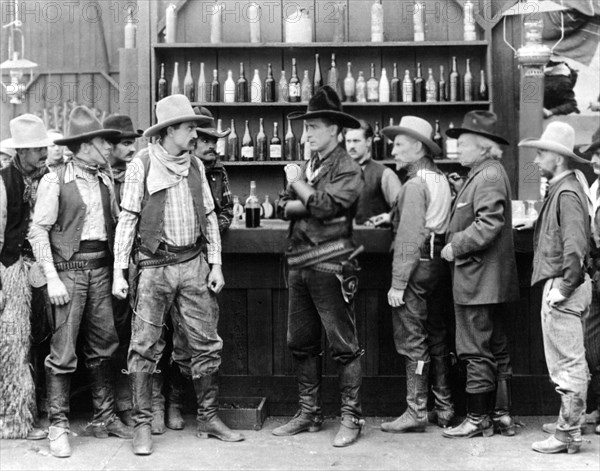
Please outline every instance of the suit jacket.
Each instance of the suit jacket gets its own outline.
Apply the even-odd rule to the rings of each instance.
[[[490,159],[473,168],[455,200],[446,237],[447,242],[453,245],[455,260],[453,264],[453,293],[455,303],[464,305],[497,304],[518,300],[518,282],[512,230],[511,195],[508,177],[503,167],[498,161]]]

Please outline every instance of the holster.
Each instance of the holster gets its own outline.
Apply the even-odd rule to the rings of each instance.
[[[340,281],[341,289],[342,294],[346,303],[350,304],[358,288],[358,273],[361,269],[357,259],[354,258],[337,262],[322,262],[311,266],[314,270],[329,273],[335,274]]]

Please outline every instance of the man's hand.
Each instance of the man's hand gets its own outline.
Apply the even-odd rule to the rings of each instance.
[[[446,261],[450,262],[454,261],[455,257],[453,249],[452,244],[448,244],[442,249],[441,256]]]
[[[224,286],[225,282],[220,264],[213,264],[207,280],[209,289],[216,294],[220,293]]]
[[[513,226],[517,231],[529,230],[534,228],[535,224],[535,221],[529,221],[521,223],[520,223]]]
[[[562,302],[567,299],[566,297],[561,294],[558,288],[552,288],[548,293],[546,298],[546,302],[552,307],[556,306]]]
[[[129,287],[127,282],[123,275],[121,270],[118,270],[118,272],[115,270],[112,289],[112,294],[118,299],[122,300],[126,299],[128,293]]]
[[[383,225],[387,225],[391,224],[391,217],[390,213],[381,213],[381,214],[374,216],[373,216],[366,221],[364,225],[367,226],[373,226],[378,227]]]
[[[388,302],[391,307],[400,307],[405,304],[403,298],[404,294],[404,290],[396,289],[392,287],[388,292]]]
[[[455,193],[458,193],[462,187],[464,185],[465,181],[458,173],[454,172],[453,172],[448,175],[448,181],[452,189]]]
[[[47,280],[47,285],[48,295],[51,303],[57,305],[62,305],[67,304],[70,300],[70,298],[66,288],[62,281],[58,277],[54,277]]]

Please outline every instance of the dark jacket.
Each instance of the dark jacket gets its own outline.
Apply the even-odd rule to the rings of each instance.
[[[360,195],[355,219],[357,224],[364,224],[370,217],[384,213],[389,212],[391,208],[386,201],[382,189],[382,176],[386,167],[370,159],[363,168],[363,175],[365,183],[363,190]]]
[[[20,258],[26,239],[31,208],[28,201],[24,201],[23,197],[25,186],[23,178],[21,174],[12,164],[0,171],[0,178],[3,178],[7,199],[7,220],[4,237],[4,244],[0,256],[0,263],[7,267],[12,265]]]
[[[218,220],[219,230],[222,233],[230,227],[233,216],[233,202],[229,184],[228,175],[222,163],[216,160],[213,165],[205,163],[205,173],[210,186],[215,206],[215,211]]]

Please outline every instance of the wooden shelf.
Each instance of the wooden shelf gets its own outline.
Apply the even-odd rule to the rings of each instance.
[[[206,43],[158,43],[153,45],[153,48],[158,50],[163,49],[258,49],[263,48],[280,49],[303,48],[326,48],[331,49],[359,48],[372,48],[376,49],[387,48],[421,48],[444,47],[483,47],[488,46],[488,40],[464,41],[425,41],[421,42],[407,41],[385,42],[347,42],[343,43],[327,42],[295,43],[276,42],[256,43],[220,43],[216,44]]]
[[[425,102],[391,102],[387,103],[373,102],[362,103],[354,102],[342,102],[343,107],[355,108],[374,107],[378,108],[383,107],[432,107],[441,106],[445,107],[452,106],[461,106],[465,107],[472,106],[490,106],[490,101],[475,101],[467,102],[462,101],[458,102],[435,102],[431,103]],[[233,107],[252,107],[281,108],[306,108],[307,102],[294,103],[284,102],[265,102],[255,103],[241,102],[229,103],[219,102],[207,103],[193,102],[191,106],[220,107],[218,108]]]

